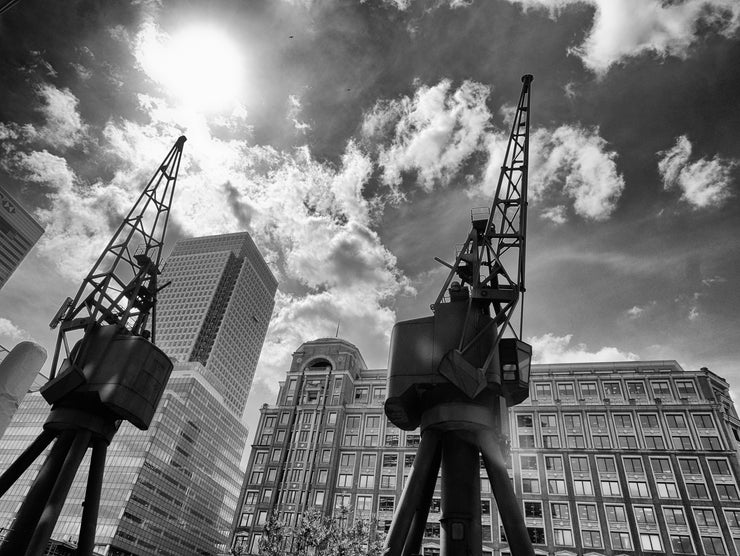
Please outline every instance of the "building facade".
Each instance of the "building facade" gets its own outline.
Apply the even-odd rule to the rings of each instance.
[[[737,486],[740,425],[726,381],[707,370],[685,371],[674,361],[541,365],[532,366],[530,399],[509,411],[510,473],[537,554],[563,555],[664,553],[669,554],[740,555],[740,499]],[[240,508],[232,542],[246,553],[254,553],[268,515],[273,509],[287,526],[294,525],[306,508],[316,508],[328,515],[341,506],[349,506],[356,517],[377,519],[380,529],[387,529],[414,460],[420,431],[401,431],[383,416],[386,371],[366,369],[356,348],[343,340],[331,339],[305,343],[297,351],[275,404],[263,407],[239,503]],[[486,475],[481,466],[483,554],[509,555],[508,546]],[[435,491],[422,548],[425,556],[440,554],[440,490]]]
[[[4,189],[0,187],[0,289],[5,284],[12,274],[44,232],[44,230],[33,217],[14,200]]]
[[[96,538],[96,552],[108,556],[169,556],[192,555],[213,556],[226,552],[243,476],[239,468],[248,430],[240,419],[272,310],[277,283],[246,233],[186,240],[177,244],[167,262],[161,283],[171,282],[158,301],[157,342],[176,362],[150,428],[143,432],[124,421],[108,449]],[[50,409],[39,393],[27,395],[0,444],[0,469],[6,468],[39,433]],[[52,537],[58,542],[75,543],[79,530],[90,454],[84,459]],[[37,461],[1,500],[0,524],[8,528],[43,459]]]

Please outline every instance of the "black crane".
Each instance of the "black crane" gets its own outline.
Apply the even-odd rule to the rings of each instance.
[[[480,456],[487,471],[512,554],[526,556],[534,554],[525,523],[506,469],[505,455],[508,425],[507,408],[528,398],[531,346],[521,341],[524,285],[530,97],[531,74],[522,76],[523,85],[492,207],[471,211],[472,228],[453,265],[439,261],[451,270],[434,304],[432,316],[395,323],[389,355],[388,397],[384,411],[392,423],[405,430],[422,429],[414,464],[395,513],[385,542],[385,556],[411,556],[419,553],[437,477],[441,466],[441,556],[482,556],[480,485]],[[519,305],[519,330],[514,326],[513,317]]]
[[[171,149],[83,282],[74,299],[68,297],[49,325],[59,330],[49,381],[41,388],[42,395],[52,407],[41,434],[0,477],[0,497],[8,490],[49,444],[54,443],[31,486],[0,549],[0,556],[39,556],[44,553],[79,466],[88,448],[92,447],[91,459],[77,551],[78,556],[92,556],[107,447],[124,419],[144,431],[149,427],[173,367],[167,355],[154,345],[156,296],[160,289],[157,279],[171,204],[186,138],[182,135]],[[59,363],[62,347],[65,358]]]

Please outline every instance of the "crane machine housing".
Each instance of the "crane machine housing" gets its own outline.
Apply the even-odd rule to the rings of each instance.
[[[421,438],[413,467],[396,510],[385,544],[385,556],[411,556],[419,553],[438,473],[441,465],[441,556],[482,555],[482,538],[480,504],[480,456],[485,466],[513,555],[530,556],[534,554],[521,511],[509,479],[505,461],[508,408],[528,398],[531,346],[521,341],[524,285],[531,75],[525,75],[492,206],[471,211],[472,228],[452,265],[438,259],[450,271],[429,316],[400,322],[393,327],[389,357],[387,398],[384,408],[389,420],[406,431],[421,427]],[[518,331],[513,321],[518,306]]]

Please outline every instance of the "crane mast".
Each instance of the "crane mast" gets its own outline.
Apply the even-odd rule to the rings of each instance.
[[[518,556],[530,556],[534,554],[522,514],[507,472],[505,458],[508,424],[508,408],[528,398],[531,346],[521,341],[525,268],[525,248],[531,75],[525,75],[492,206],[471,211],[472,228],[452,265],[436,258],[450,271],[431,309],[434,315],[396,323],[391,339],[385,412],[390,421],[406,431],[421,427],[421,437],[414,463],[392,521],[385,546],[385,556],[411,556],[419,553],[436,481],[441,467],[441,556],[482,555],[480,487],[480,461],[482,457],[512,553]],[[517,331],[514,320],[517,306],[519,311]]]
[[[88,448],[92,450],[77,552],[81,556],[92,556],[107,447],[123,419],[144,431],[149,427],[173,367],[167,355],[154,345],[156,296],[160,289],[157,279],[169,214],[186,137],[181,136],[168,153],[86,277],[74,298],[67,298],[50,323],[51,328],[59,328],[49,381],[41,388],[42,395],[52,407],[41,434],[0,477],[0,497],[4,494],[47,447],[53,445],[17,513],[10,531],[0,547],[0,556],[39,556],[44,553],[77,471]]]

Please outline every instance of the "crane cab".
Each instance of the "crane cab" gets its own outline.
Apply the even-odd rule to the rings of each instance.
[[[524,401],[529,395],[529,385],[532,351],[532,346],[516,338],[506,338],[499,341],[499,359],[501,367],[502,393],[507,400],[509,406],[516,405]]]

